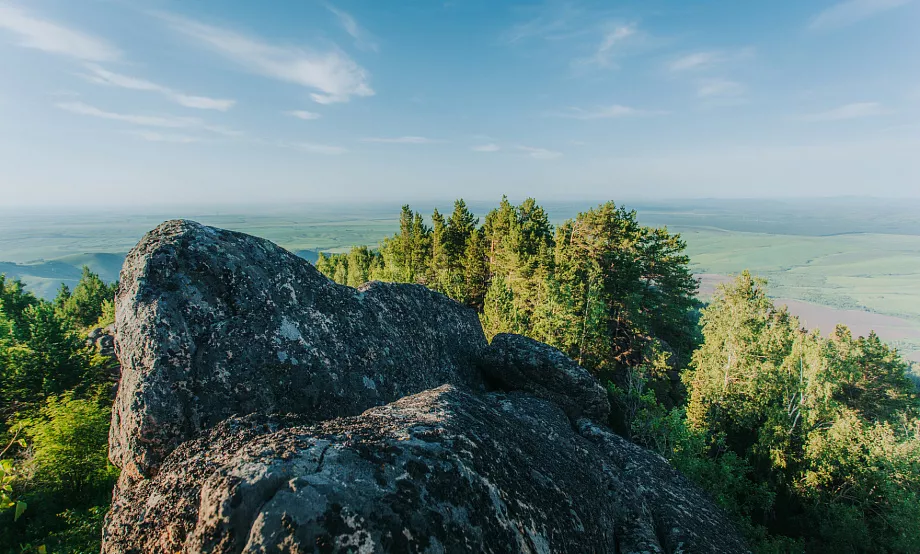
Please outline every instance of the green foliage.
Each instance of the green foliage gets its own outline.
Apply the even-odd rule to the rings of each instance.
[[[17,498],[15,487],[20,476],[21,470],[17,466],[14,460],[3,457],[14,447],[24,448],[26,445],[25,441],[19,438],[20,429],[18,427],[6,447],[0,453],[0,511],[12,508],[14,512],[14,521],[18,520],[27,508],[28,504]]]
[[[17,280],[7,281],[4,275],[0,274],[0,338],[4,337],[8,339],[20,338],[25,326],[23,316],[27,308],[38,305],[39,301],[32,294],[25,290],[22,282]]]
[[[802,545],[808,552],[910,552],[920,541],[920,423],[917,419],[916,390],[905,376],[907,365],[873,334],[855,339],[845,327],[838,327],[828,339],[801,329],[797,319],[772,305],[761,283],[745,272],[735,282],[724,287],[702,315],[703,344],[695,353],[685,378],[690,395],[685,418],[688,428],[706,438],[708,448],[733,455],[753,470],[753,478],[759,487],[766,487],[775,500],[771,514],[747,520],[750,524],[765,526],[772,534],[761,538],[766,550],[780,544]],[[718,492],[718,483],[698,479],[709,491]],[[678,467],[694,475],[678,461]]]
[[[101,368],[84,344],[84,340],[67,319],[63,318],[50,303],[42,301],[27,306],[17,317],[20,322],[12,340],[7,340],[4,347],[0,349],[0,396],[4,409],[3,416],[7,417],[16,411],[27,410],[48,396],[60,394],[71,389],[84,390],[104,380]]]
[[[108,509],[108,505],[99,505],[86,508],[76,508],[63,511],[56,516],[62,523],[60,530],[49,533],[46,540],[51,552],[56,552],[72,554],[97,554],[100,550],[100,539],[105,515]]]
[[[56,303],[63,316],[74,322],[80,328],[92,326],[103,317],[104,301],[112,302],[117,288],[117,284],[108,285],[96,274],[91,271],[87,266],[83,266],[83,275],[71,293],[63,284]]]
[[[71,392],[49,397],[37,416],[22,421],[25,434],[31,443],[32,486],[66,496],[73,500],[85,499],[109,491],[118,472],[108,461],[107,455],[108,429],[111,416],[107,394],[103,388],[97,392],[96,398],[79,399]]]
[[[73,392],[48,398],[36,416],[23,419],[21,425],[29,447],[23,443],[17,463],[19,472],[16,478],[15,489],[20,499],[28,502],[29,508],[21,517],[15,516],[8,520],[0,512],[0,545],[6,544],[15,551],[27,541],[34,545],[47,546],[51,552],[98,552],[102,521],[118,472],[107,460],[107,442],[110,417],[109,399],[105,390],[98,390],[93,398],[76,398]]]
[[[118,471],[107,461],[107,441],[110,418],[110,390],[104,370],[111,361],[93,353],[82,338],[84,325],[104,325],[114,319],[113,286],[103,285],[92,272],[84,271],[84,278],[72,292],[64,286],[53,303],[37,299],[24,290],[21,283],[0,278],[0,438],[8,445],[0,455],[0,552],[98,552],[102,521]]]

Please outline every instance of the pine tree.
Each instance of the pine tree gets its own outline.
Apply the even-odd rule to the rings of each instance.
[[[353,287],[359,287],[370,279],[372,255],[369,249],[365,246],[356,246],[351,249],[347,256],[348,278],[347,285]]]
[[[444,217],[435,208],[431,217],[432,222],[431,237],[431,257],[428,266],[428,276],[427,281],[430,287],[440,292],[446,292],[447,286],[449,269],[448,258],[448,248],[447,243],[448,239],[447,226]]]
[[[464,277],[463,300],[468,305],[481,312],[488,283],[488,267],[485,248],[482,233],[478,230],[473,230],[469,236],[466,246],[463,267]]]
[[[462,270],[468,240],[478,224],[478,219],[468,209],[463,199],[457,199],[454,204],[454,210],[448,219],[445,245],[448,259],[448,267],[453,271]]]
[[[102,314],[101,309],[103,300],[114,300],[116,285],[108,285],[96,274],[91,271],[87,266],[83,266],[81,279],[71,293],[61,288],[60,294],[67,294],[66,298],[57,302],[61,307],[61,311],[64,316],[70,319],[79,326],[85,327],[94,325]]]

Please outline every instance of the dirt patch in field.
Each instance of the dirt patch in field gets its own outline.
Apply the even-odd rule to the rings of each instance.
[[[820,329],[824,335],[832,332],[836,325],[840,323],[847,325],[855,336],[867,336],[872,329],[882,338],[886,340],[920,339],[920,325],[911,321],[896,317],[856,310],[842,310],[791,299],[772,299],[776,305],[786,305],[791,313],[799,317],[803,326],[809,329]]]
[[[695,274],[695,278],[699,279],[700,283],[698,294],[699,298],[707,302],[715,293],[718,285],[732,281],[734,278],[721,274],[707,273]]]
[[[819,329],[826,335],[833,331],[838,323],[846,324],[855,336],[866,336],[872,329],[885,341],[913,340],[920,339],[920,323],[897,317],[857,310],[839,309],[787,298],[773,298],[775,305],[786,305],[791,313],[799,318],[803,326],[809,329]],[[719,284],[731,281],[733,278],[725,275],[708,273],[695,275],[700,281],[699,297],[704,300],[709,300],[714,294]],[[920,362],[920,351],[910,353],[904,356],[908,359]]]

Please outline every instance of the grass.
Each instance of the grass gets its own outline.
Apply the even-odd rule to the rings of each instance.
[[[687,242],[693,270],[697,273],[735,274],[746,268],[768,279],[771,296],[807,301],[840,309],[858,309],[920,321],[920,236],[881,234],[814,236],[783,235],[690,229],[682,233]]]

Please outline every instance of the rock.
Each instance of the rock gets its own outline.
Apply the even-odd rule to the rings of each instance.
[[[117,495],[104,531],[104,552],[204,552],[211,553],[306,552],[666,552],[738,553],[748,550],[724,516],[660,458],[583,419],[574,427],[565,413],[553,403],[522,393],[475,394],[445,385],[360,414],[308,426],[291,420],[256,417],[229,420],[175,450],[164,462],[157,476]]]
[[[149,233],[127,257],[116,302],[117,351],[124,368],[114,410],[109,457],[123,469],[103,531],[102,553],[425,552],[747,553],[740,534],[712,502],[660,457],[613,434],[603,424],[610,410],[604,389],[583,369],[556,349],[521,336],[499,335],[487,346],[476,313],[420,286],[374,283],[357,290],[332,283],[306,263],[265,240],[175,220]]]
[[[98,338],[104,334],[103,328],[96,328],[92,330],[87,334],[87,340],[94,343]]]
[[[587,417],[599,422],[606,423],[610,413],[610,406],[607,393],[597,380],[584,369],[557,349],[524,336],[509,334],[497,334],[485,352],[482,367],[485,377],[500,389],[511,391],[524,391],[553,402],[563,409],[571,418]]]
[[[100,355],[104,356],[113,357],[115,356],[115,338],[111,335],[106,334],[99,337],[96,342],[96,347]]]
[[[263,239],[180,220],[166,222],[145,236],[126,258],[116,298],[117,353],[122,363],[122,378],[114,407],[110,441],[110,459],[133,479],[154,476],[161,461],[178,445],[232,415],[296,412],[315,422],[353,414],[446,383],[481,389],[482,383],[476,364],[486,343],[476,312],[422,286],[372,283],[358,290],[332,283],[307,262]]]

